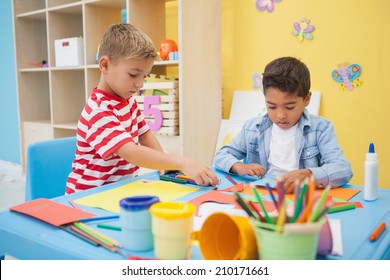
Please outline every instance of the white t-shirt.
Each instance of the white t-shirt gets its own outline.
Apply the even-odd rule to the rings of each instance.
[[[269,157],[268,159],[269,169],[267,173],[276,175],[278,177],[282,176],[287,172],[298,169],[299,166],[296,154],[295,136],[298,124],[288,129],[280,129],[277,125],[273,124],[271,132],[270,151]]]

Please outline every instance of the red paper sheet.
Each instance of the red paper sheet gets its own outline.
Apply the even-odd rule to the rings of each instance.
[[[76,221],[80,219],[91,218],[97,215],[90,213],[61,204],[44,198],[40,198],[35,200],[29,201],[10,208],[10,210],[31,216],[32,217],[36,218],[55,226],[59,226]]]

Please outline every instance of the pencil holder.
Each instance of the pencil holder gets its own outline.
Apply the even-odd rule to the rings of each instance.
[[[160,202],[153,205],[150,209],[152,220],[152,230],[154,241],[154,249],[155,255],[158,259],[171,260],[175,259],[180,260],[189,259],[191,255],[191,236],[193,224],[193,217],[195,210],[195,206],[190,203],[178,202]]]
[[[263,223],[257,220],[251,219],[251,223],[255,230],[258,247],[259,259],[266,260],[314,260],[316,256],[319,234],[323,224],[323,220],[313,223],[304,223],[300,224],[294,223],[284,225],[283,228],[279,228],[274,224]]]
[[[207,217],[202,226],[201,230],[193,233],[192,238],[199,241],[199,245],[203,258],[207,260],[240,260],[257,259],[258,255],[255,233],[247,217],[232,216],[222,212],[216,212]]]
[[[153,237],[151,229],[151,216],[149,210],[150,206],[160,201],[159,198],[155,196],[134,196],[121,199],[119,203],[120,207],[120,219],[122,239],[122,245],[127,249],[133,251],[145,251],[153,249]]]

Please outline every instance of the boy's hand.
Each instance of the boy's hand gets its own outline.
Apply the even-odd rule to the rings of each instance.
[[[184,167],[181,171],[196,182],[197,185],[204,186],[212,185],[213,187],[219,184],[219,180],[214,172],[208,167],[194,160],[190,159],[187,158],[184,163]]]
[[[288,172],[282,177],[281,181],[282,181],[284,185],[284,189],[285,193],[294,193],[294,186],[297,181],[300,185],[307,177],[309,180],[312,174],[310,170],[308,169],[299,169],[292,171]]]
[[[233,173],[234,173],[238,174],[242,176],[247,175],[258,177],[263,177],[266,173],[266,172],[265,168],[261,165],[256,163],[247,164],[241,163],[243,162],[238,162],[233,165],[230,171]]]

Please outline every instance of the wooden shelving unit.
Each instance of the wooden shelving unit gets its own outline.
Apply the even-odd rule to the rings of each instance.
[[[13,0],[17,77],[22,164],[25,165],[27,146],[32,142],[75,135],[78,118],[91,91],[98,83],[100,75],[96,60],[97,47],[103,34],[110,24],[122,22],[122,10],[126,9],[127,21],[137,26],[151,37],[157,48],[162,40],[166,39],[166,27],[167,5],[177,7],[177,41],[179,48],[179,59],[175,61],[166,61],[156,62],[152,72],[157,75],[163,75],[176,70],[179,84],[179,136],[157,135],[166,151],[183,154],[211,165],[221,116],[222,85],[221,70],[221,0],[178,0],[174,1],[158,0],[41,0],[27,1]],[[84,41],[84,65],[69,67],[56,67],[54,40],[73,37],[82,37]],[[48,61],[48,68],[37,66],[43,59]]]

